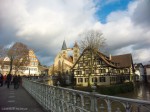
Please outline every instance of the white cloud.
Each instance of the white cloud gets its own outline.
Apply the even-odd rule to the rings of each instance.
[[[132,52],[135,57],[133,57],[135,61],[139,61],[139,60],[143,61],[148,60],[149,54],[147,53],[150,48],[150,40],[149,19],[149,11],[147,7],[150,3],[148,0],[140,0],[134,1],[129,4],[127,9],[123,11],[115,11],[108,15],[106,24],[102,24],[95,16],[95,13],[97,9],[97,4],[95,4],[94,0],[34,0],[0,0],[0,44],[10,44],[11,42],[20,41],[35,49],[37,53],[39,58],[43,63],[48,64],[52,63],[54,56],[60,51],[63,40],[65,39],[68,47],[70,47],[74,42],[79,40],[78,34],[79,34],[85,30],[93,28],[102,30],[104,36],[107,40],[108,49],[115,53],[120,54],[130,52]],[[109,0],[106,2],[111,3],[121,1],[119,0]],[[139,14],[138,11],[144,7],[145,7]],[[137,18],[143,16],[139,19]]]
[[[133,14],[137,13],[139,5],[141,9],[141,7],[145,6],[145,4],[146,2],[147,4],[147,0],[139,0],[130,3],[127,10],[123,11],[119,11],[113,12],[112,13],[108,15],[106,24],[102,24],[101,27],[101,29],[104,35],[107,39],[108,48],[111,48],[111,51],[113,51],[115,55],[116,54],[128,53],[132,53],[133,55],[134,62],[146,62],[146,59],[148,62],[148,56],[150,59],[150,57],[149,53],[147,53],[150,48],[150,30],[146,30],[149,29],[149,26],[146,27],[145,25],[143,28],[142,24],[141,26],[137,25],[136,20],[137,22],[138,18],[132,18],[136,15]],[[145,22],[145,21],[150,22],[149,18],[141,18],[143,19],[140,24],[146,23]],[[146,15],[149,12],[145,12],[145,14],[139,14],[138,16]],[[144,5],[142,6],[141,5],[142,4],[144,4]],[[146,7],[143,9],[147,9]],[[150,6],[150,1],[149,4]]]
[[[37,49],[38,53],[42,55],[48,55],[50,58],[55,55],[60,49],[63,41],[65,38],[67,43],[72,43],[77,40],[78,34],[85,30],[86,29],[93,27],[93,25],[97,21],[95,18],[94,14],[96,10],[94,5],[95,5],[93,1],[91,0],[58,0],[31,0],[12,0],[8,1],[4,0],[1,0],[0,3],[0,29],[3,29],[2,33],[0,37],[1,44],[5,44],[2,40],[6,42],[6,44],[11,43],[12,39],[13,40],[24,42],[29,46]],[[50,53],[45,53],[48,51]],[[8,38],[4,38],[4,36],[6,37]],[[10,32],[9,34],[7,33]],[[11,34],[11,39],[10,37]]]

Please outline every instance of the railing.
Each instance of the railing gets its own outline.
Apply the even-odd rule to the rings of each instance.
[[[23,87],[35,98],[38,103],[42,105],[42,107],[46,110],[50,112],[150,112],[150,101],[139,100],[133,99],[123,98],[105,95],[97,94],[94,92],[85,92],[71,89],[59,87],[60,86],[52,86],[28,80],[29,79],[23,79]]]

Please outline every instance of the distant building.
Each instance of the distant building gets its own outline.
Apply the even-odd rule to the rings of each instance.
[[[39,75],[38,70],[38,66],[39,62],[33,50],[30,49],[29,52],[29,56],[28,54],[30,61],[28,65],[24,65],[20,66],[18,71],[17,74],[22,75]],[[0,59],[0,72],[5,75],[9,73],[10,67],[10,59],[8,57],[4,57],[6,58]],[[16,70],[15,69],[15,65],[13,65],[12,74],[15,74]]]
[[[95,83],[98,85],[108,85],[118,83],[127,82],[133,80],[133,76],[134,70],[132,56],[131,54],[126,54],[114,56],[107,57],[107,56],[100,52],[99,51],[88,48],[86,48],[76,62],[72,68],[74,75],[75,81],[77,86],[88,86],[89,84],[91,85]]]
[[[38,68],[39,63],[38,59],[35,54],[33,50],[29,50],[29,57],[30,61],[29,65],[25,66],[26,70],[25,69],[23,73],[25,74],[23,75],[29,75],[27,74],[32,75],[39,75]]]
[[[149,64],[144,66],[145,70],[146,78],[147,82],[150,83],[150,65]]]
[[[38,67],[38,71],[40,75],[48,75],[48,67],[40,65]]]
[[[80,51],[77,43],[76,41],[73,47],[74,48],[67,48],[65,40],[64,39],[61,51],[56,55],[54,62],[54,64],[50,66],[49,73],[51,75],[58,74],[60,71],[60,73],[64,73],[69,72],[73,65],[77,60],[80,55]],[[68,53],[72,52],[71,53],[71,54]]]
[[[140,81],[145,82],[145,77],[146,75],[144,73],[144,67],[142,63],[136,63],[138,64],[134,64],[134,66],[136,77],[136,81]]]

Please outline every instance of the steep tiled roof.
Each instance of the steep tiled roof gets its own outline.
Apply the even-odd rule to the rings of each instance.
[[[106,63],[110,66],[114,68],[118,68],[131,67],[131,64],[133,67],[132,56],[131,54],[126,54],[114,56],[111,57],[111,60],[105,55],[97,50],[93,50],[88,48],[86,48],[82,53],[76,62],[73,67],[74,67],[80,58],[84,53],[84,52],[88,50],[92,50],[93,52],[97,53],[100,58]]]
[[[148,65],[144,65],[145,68],[150,68],[150,64],[146,64]]]
[[[109,59],[109,58],[100,52],[97,51],[98,54],[102,60],[110,66],[116,68],[121,68],[121,67],[114,64],[117,63],[110,60]]]
[[[119,66],[122,67],[130,67],[131,66],[133,62],[132,59],[132,55],[130,54],[122,54],[124,55],[120,55],[112,56],[111,59],[113,62],[119,63]]]

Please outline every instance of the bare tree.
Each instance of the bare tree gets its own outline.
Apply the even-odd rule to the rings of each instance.
[[[28,54],[24,56],[20,59],[16,59],[14,62],[15,75],[17,72],[19,71],[17,70],[22,70],[27,69],[23,66],[27,66],[30,62]]]
[[[4,58],[7,54],[8,48],[7,50],[4,46],[0,45],[0,58]]]
[[[9,73],[11,73],[13,66],[14,64],[16,72],[17,72],[20,67],[28,64],[30,60],[29,57],[29,51],[28,47],[24,44],[19,42],[17,42],[8,50],[7,55],[9,57],[10,61],[10,69]]]
[[[92,85],[90,83],[91,74],[92,74],[95,67],[95,61],[96,63],[95,59],[95,55],[97,52],[98,51],[104,48],[106,44],[105,43],[105,38],[103,37],[101,32],[96,30],[90,30],[85,32],[81,34],[80,33],[80,37],[84,39],[82,41],[81,39],[80,46],[79,44],[81,51],[82,51],[86,49],[89,51],[90,55],[90,61],[89,59],[90,64],[87,65],[89,69],[88,80],[88,86]]]
[[[79,35],[83,40],[80,41],[80,48],[82,52],[85,48],[89,47],[88,48],[99,50],[105,46],[105,38],[103,37],[101,32],[97,30],[88,30],[90,31],[83,32],[83,33]]]

